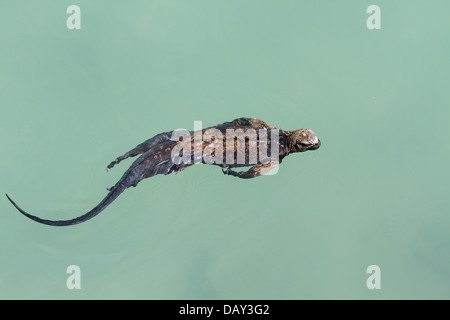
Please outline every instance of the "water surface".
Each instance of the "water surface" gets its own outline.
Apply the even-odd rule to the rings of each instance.
[[[381,9],[381,30],[366,29],[367,7],[373,3],[357,1],[130,1],[116,4],[106,1],[76,1],[81,9],[81,30],[67,30],[67,2],[37,1],[0,2],[0,132],[1,136],[0,191],[7,193],[26,210],[47,219],[68,219],[92,209],[131,164],[131,159],[106,172],[108,162],[159,132],[181,128],[192,130],[195,119],[208,126],[241,117],[257,117],[282,129],[312,128],[323,142],[318,151],[288,156],[276,175],[247,180],[224,176],[218,167],[197,165],[176,175],[153,177],[124,192],[110,207],[92,220],[74,227],[58,228],[40,225],[21,216],[4,197],[0,202],[0,298],[63,299],[332,299],[360,299],[450,298],[449,143],[449,3],[445,1],[376,1]],[[366,267],[377,264],[381,269],[381,290],[366,289]],[[67,290],[67,266],[78,265],[81,269],[81,290]]]

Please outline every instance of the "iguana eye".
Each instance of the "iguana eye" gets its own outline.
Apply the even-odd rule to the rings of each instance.
[[[306,146],[311,145],[309,143],[299,140],[297,140],[297,144],[300,145]]]

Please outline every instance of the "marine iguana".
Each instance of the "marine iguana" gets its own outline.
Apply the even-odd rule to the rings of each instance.
[[[213,141],[217,141],[215,135],[209,139],[203,139],[196,143],[195,138],[199,131],[195,132],[190,131],[187,140],[173,139],[173,131],[163,132],[143,142],[130,151],[117,158],[106,167],[108,171],[121,161],[141,154],[113,187],[107,188],[109,192],[105,198],[95,207],[90,211],[76,218],[68,220],[47,220],[31,215],[22,209],[6,194],[10,202],[25,216],[40,223],[53,226],[65,226],[77,224],[91,219],[103,210],[120,195],[123,191],[131,186],[136,187],[141,180],[160,174],[166,175],[175,172],[179,172],[198,162],[217,165],[221,167],[224,174],[246,179],[253,178],[264,174],[274,167],[280,164],[284,157],[292,153],[303,152],[309,150],[316,150],[322,144],[312,130],[306,129],[301,129],[293,131],[279,130],[261,120],[254,118],[239,118],[232,121],[217,125],[213,127],[202,129],[202,136],[210,129],[216,129],[226,137],[227,130],[247,132],[253,129],[257,136],[258,142],[276,133],[278,137],[275,145],[265,143],[266,152],[276,156],[277,161],[264,162],[260,159],[253,163],[250,155],[251,149],[250,137],[246,136],[243,150],[239,150],[238,140],[233,138],[233,145],[222,144],[223,148],[211,148]],[[190,154],[189,161],[174,160],[174,149],[184,142],[189,148]],[[205,156],[195,159],[196,153],[196,147],[200,148],[200,155],[208,150],[215,159],[223,159],[223,161],[205,161]],[[251,168],[246,171],[237,172],[231,169],[251,165]],[[272,154],[275,149],[278,149],[278,154]],[[245,161],[238,161],[240,152],[241,159]],[[221,150],[222,154],[214,154]],[[259,151],[263,148],[258,145]],[[262,136],[262,131],[267,136]]]

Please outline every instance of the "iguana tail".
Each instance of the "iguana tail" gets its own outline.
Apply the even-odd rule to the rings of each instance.
[[[111,189],[106,197],[95,207],[90,211],[85,214],[73,219],[67,220],[48,220],[37,217],[28,213],[22,209],[6,194],[6,196],[11,203],[15,206],[17,210],[27,217],[37,222],[48,225],[55,226],[66,226],[78,224],[88,220],[96,216],[102,211],[122,193],[127,187],[122,184],[118,184]]]

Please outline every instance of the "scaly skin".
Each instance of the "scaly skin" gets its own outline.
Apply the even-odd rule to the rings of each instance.
[[[175,172],[179,172],[194,164],[196,148],[201,147],[201,155],[210,147],[214,139],[207,141],[203,140],[199,146],[194,145],[195,133],[190,131],[190,141],[184,141],[186,147],[190,143],[191,159],[190,163],[174,163],[172,157],[173,148],[184,142],[171,140],[172,131],[159,134],[137,146],[133,149],[116,159],[107,166],[107,171],[123,160],[141,154],[113,187],[108,188],[109,193],[99,204],[90,211],[74,219],[66,220],[47,220],[31,215],[23,210],[6,194],[10,202],[23,214],[29,218],[40,223],[53,226],[64,226],[77,224],[90,219],[100,213],[126,189],[130,187],[136,187],[140,181],[158,174],[166,175]],[[243,149],[245,155],[245,163],[238,163],[238,155],[237,138],[234,142],[233,150],[228,152],[234,155],[233,159],[227,158],[227,145],[224,140],[222,157],[217,157],[223,159],[222,163],[210,163],[221,167],[224,174],[246,179],[253,178],[264,174],[275,166],[280,164],[283,158],[291,153],[302,152],[309,150],[317,150],[320,146],[320,141],[310,129],[300,129],[295,131],[289,131],[279,130],[278,158],[276,163],[264,162],[249,163],[249,144],[247,140]],[[202,134],[211,129],[218,129],[225,138],[227,129],[242,130],[254,129],[259,142],[259,129],[266,129],[268,139],[271,134],[271,130],[276,128],[259,119],[239,118],[230,122],[226,122],[213,127],[203,129]],[[231,169],[251,165],[251,168],[246,171],[237,172]],[[271,154],[272,145],[267,143],[267,155]],[[197,161],[208,164],[203,157]]]

